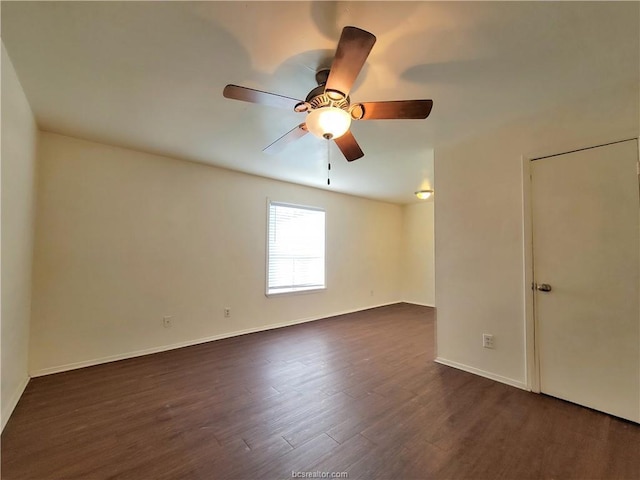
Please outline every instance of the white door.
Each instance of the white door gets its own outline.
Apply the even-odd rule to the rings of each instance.
[[[531,161],[534,284],[535,290],[536,346],[538,352],[541,392],[640,423],[640,200],[637,170],[638,148],[636,139]]]

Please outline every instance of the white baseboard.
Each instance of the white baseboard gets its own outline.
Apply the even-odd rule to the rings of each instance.
[[[506,377],[486,371],[450,360],[445,359],[441,357],[436,357],[435,362],[474,374],[505,384],[524,390],[530,391],[526,384],[526,383]]]
[[[0,432],[3,430],[15,408],[17,404],[25,390],[29,382],[30,378],[28,375],[21,383],[6,404],[2,403],[1,418],[1,423]]]
[[[371,309],[395,304],[403,302],[389,302],[368,307],[348,310],[333,313],[320,316],[309,317],[257,327],[200,338],[172,344],[160,346],[103,357],[40,369],[30,372],[31,377],[38,377],[91,366],[157,353],[190,346],[242,335],[275,329],[337,316]]]
[[[401,302],[420,306],[435,308],[435,305],[431,304],[418,302],[408,300],[404,300]]]

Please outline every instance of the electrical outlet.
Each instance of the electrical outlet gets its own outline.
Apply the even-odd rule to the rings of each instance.
[[[374,290],[370,290],[370,296],[373,297],[374,295]]]
[[[484,348],[493,349],[495,348],[493,335],[489,334],[483,334],[482,338],[483,340],[483,346]]]
[[[225,307],[224,310],[224,316],[225,318],[229,318],[231,315],[231,311],[230,307]]]
[[[163,319],[163,327],[166,328],[170,328],[172,325],[172,316],[164,316]]]

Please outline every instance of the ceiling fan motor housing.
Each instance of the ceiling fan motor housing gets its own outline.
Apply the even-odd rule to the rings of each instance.
[[[344,110],[348,110],[350,106],[350,98],[340,92],[334,91],[325,91],[324,85],[320,85],[312,90],[307,96],[305,101],[311,109],[315,109],[325,107],[336,107]]]
[[[317,71],[316,76],[317,86],[309,92],[304,102],[299,102],[294,108],[295,112],[302,113],[326,107],[332,107],[341,109],[349,113],[352,120],[359,120],[363,118],[364,114],[364,106],[360,104],[351,105],[349,96],[338,90],[332,89],[327,89],[326,85],[330,72],[330,68],[322,68]]]

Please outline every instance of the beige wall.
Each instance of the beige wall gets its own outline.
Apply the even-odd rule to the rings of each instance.
[[[4,427],[28,381],[28,356],[29,324],[31,308],[31,286],[34,216],[37,127],[32,113],[10,59],[2,44],[1,63],[2,67],[1,90],[2,113],[1,152],[1,306],[1,426]]]
[[[38,375],[224,336],[400,301],[400,265],[403,207],[261,178],[212,167],[41,132],[39,152],[40,163],[31,347],[31,373]],[[267,298],[264,294],[266,199],[323,207],[327,213],[327,291]],[[173,315],[173,328],[162,328],[162,317]],[[223,307],[231,307],[231,318],[223,318]]]
[[[403,300],[410,303],[431,306],[435,306],[435,281],[434,258],[434,206],[433,199],[419,203],[405,205],[403,209],[402,264],[402,272],[401,276]]]
[[[436,208],[435,242],[436,262],[437,345],[439,361],[522,387],[527,387],[525,327],[525,282],[523,221],[523,157],[540,153],[556,153],[618,139],[638,136],[639,90],[636,84],[607,92],[598,92],[581,102],[512,122],[480,137],[438,149],[435,156],[435,168],[438,186]],[[482,349],[482,333],[494,334],[496,349]]]

